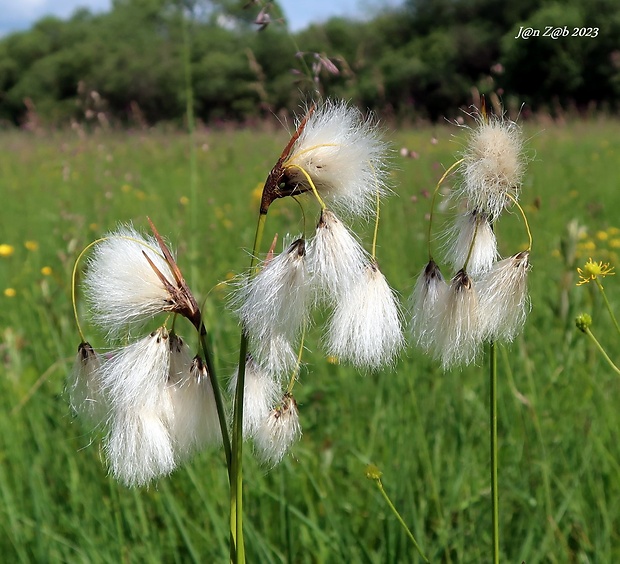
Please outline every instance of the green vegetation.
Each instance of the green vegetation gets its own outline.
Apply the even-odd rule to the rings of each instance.
[[[402,118],[428,117],[435,121],[472,102],[472,88],[483,94],[509,92],[506,105],[528,104],[533,111],[571,107],[617,109],[620,98],[620,69],[618,46],[620,31],[620,5],[613,0],[525,1],[514,4],[498,0],[409,0],[400,8],[380,13],[362,23],[337,18],[291,35],[279,20],[277,2],[271,11],[272,22],[263,32],[254,32],[259,7],[239,8],[246,2],[191,0],[117,0],[109,13],[96,15],[80,9],[68,22],[46,17],[29,30],[0,39],[0,121],[34,127],[39,123],[58,124],[73,120],[90,122],[111,121],[135,126],[162,121],[182,122],[185,108],[183,65],[183,17],[191,44],[190,63],[193,76],[197,118],[205,122],[254,120],[298,108],[300,94],[310,93],[315,86],[305,72],[316,63],[323,93]],[[544,33],[547,27],[567,27],[568,37],[515,39],[522,25]],[[596,36],[571,36],[575,29],[597,28]],[[339,69],[336,75],[320,63],[328,59]]]
[[[6,561],[85,562],[223,561],[228,555],[228,497],[223,452],[206,452],[148,490],[128,490],[107,477],[99,442],[70,413],[62,388],[79,342],[72,318],[69,280],[75,257],[85,245],[123,220],[145,229],[148,215],[179,251],[179,263],[202,302],[222,375],[232,373],[236,362],[239,327],[226,308],[226,281],[246,269],[256,221],[258,191],[287,137],[270,131],[197,131],[198,200],[190,201],[188,136],[161,131],[147,133],[75,131],[43,134],[5,133],[0,140],[0,172],[3,200],[0,216],[0,549]],[[589,256],[617,264],[619,189],[616,173],[620,149],[616,122],[575,122],[563,127],[528,124],[532,157],[522,197],[535,239],[530,280],[533,308],[522,336],[508,349],[499,347],[499,456],[501,553],[505,562],[617,561],[620,557],[620,449],[618,440],[620,389],[617,376],[573,324],[576,312],[591,312],[597,336],[615,361],[618,353],[612,325],[594,288],[576,288],[577,270]],[[485,562],[490,554],[490,498],[488,460],[488,383],[484,366],[446,372],[412,348],[392,371],[364,375],[321,358],[317,329],[309,334],[307,364],[297,394],[304,436],[283,463],[271,471],[257,465],[246,448],[245,478],[246,544],[249,562],[415,562],[418,554],[376,487],[365,475],[367,463],[379,466],[385,488],[430,561]],[[383,206],[377,253],[383,272],[405,300],[425,259],[427,196],[459,147],[452,139],[461,131],[446,127],[392,132],[393,145],[415,151],[419,158],[394,157],[396,195]],[[270,211],[266,237],[304,230],[296,203],[280,201]],[[517,214],[501,218],[502,241],[527,243]],[[566,226],[572,218],[589,227],[586,237],[575,241],[577,257],[567,252]],[[620,306],[617,281],[613,276],[604,283],[613,308]],[[93,328],[86,329],[95,346],[102,344]],[[193,205],[200,221],[191,230]]]

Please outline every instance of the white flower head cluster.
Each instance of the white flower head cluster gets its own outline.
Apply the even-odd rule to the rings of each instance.
[[[366,215],[374,211],[377,195],[382,196],[388,192],[387,183],[386,157],[388,146],[381,136],[381,132],[372,116],[365,118],[358,109],[346,103],[327,100],[311,113],[284,164],[286,182],[290,185],[297,185],[300,192],[313,191],[312,184],[326,204],[338,210],[356,214]]]
[[[123,346],[104,355],[97,354],[88,343],[82,343],[68,385],[72,408],[94,424],[106,428],[105,449],[112,475],[128,486],[141,486],[174,470],[179,464],[209,444],[218,444],[222,440],[212,385],[206,368],[199,357],[192,358],[188,345],[178,336],[162,327],[141,338],[130,339]],[[195,322],[199,312],[172,256],[155,231],[156,238],[145,238],[131,228],[122,228],[98,243],[90,260],[84,286],[94,319],[110,339],[115,339],[158,313],[172,311],[180,313]]]
[[[529,269],[529,249],[500,261],[494,227],[502,211],[511,204],[517,205],[519,187],[524,171],[523,143],[519,128],[515,123],[503,118],[485,116],[478,119],[476,128],[472,130],[463,161],[459,169],[462,175],[462,182],[453,195],[464,212],[457,216],[454,226],[447,232],[446,261],[456,273],[449,284],[445,282],[438,265],[431,259],[418,278],[411,298],[412,316],[411,328],[413,336],[418,345],[441,361],[444,369],[460,364],[468,364],[475,361],[485,341],[512,341],[523,327],[530,305],[527,289],[527,276]]]
[[[310,320],[310,307],[318,302],[325,303],[333,309],[325,335],[324,343],[328,354],[336,356],[361,368],[377,369],[392,362],[404,344],[401,325],[401,317],[396,297],[374,259],[365,251],[355,237],[335,214],[328,210],[323,210],[314,236],[306,245],[302,239],[297,240],[282,253],[272,259],[238,291],[235,300],[238,312],[249,337],[252,353],[263,369],[276,374],[276,380],[282,380],[281,370],[294,371],[297,360],[296,349],[300,336]]]
[[[476,127],[471,129],[468,143],[463,155],[463,161],[459,168],[462,175],[462,181],[458,194],[465,199],[469,210],[485,213],[493,223],[505,208],[518,199],[522,178],[525,171],[526,160],[524,152],[524,144],[521,129],[517,123],[502,116],[488,115],[478,115]]]
[[[117,335],[130,325],[140,324],[159,313],[172,310],[172,299],[168,290],[149,261],[169,280],[175,280],[170,266],[160,252],[157,241],[152,236],[145,237],[130,226],[124,226],[109,234],[96,245],[88,263],[88,268],[83,285],[86,298],[90,306],[93,320],[112,335]]]

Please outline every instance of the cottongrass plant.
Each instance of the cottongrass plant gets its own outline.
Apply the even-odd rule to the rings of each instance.
[[[475,126],[468,129],[468,137],[461,159],[449,168],[439,181],[432,200],[431,219],[429,223],[429,261],[418,278],[411,297],[411,330],[415,343],[440,361],[444,369],[475,362],[480,357],[484,342],[489,343],[490,423],[493,562],[499,562],[499,531],[497,463],[497,391],[496,342],[510,342],[521,332],[530,308],[527,285],[532,240],[526,216],[518,201],[526,163],[523,139],[519,125],[503,116],[488,115],[484,106],[480,112],[474,114]],[[446,233],[445,262],[456,272],[447,283],[431,252],[431,234],[434,206],[439,187],[454,169],[461,176],[449,197],[457,211],[455,223]],[[502,213],[512,208],[518,209],[523,219],[529,239],[528,248],[502,260],[498,253],[495,226]]]
[[[262,195],[250,267],[231,302],[242,326],[238,367],[229,385],[233,410],[224,407],[208,336],[198,305],[177,264],[175,256],[149,220],[153,236],[145,236],[128,224],[89,245],[78,258],[73,275],[73,308],[82,341],[68,384],[72,408],[95,426],[105,430],[104,445],[111,474],[127,486],[143,486],[165,475],[209,445],[223,445],[230,479],[230,561],[244,563],[242,453],[244,440],[253,440],[256,455],[268,465],[278,464],[301,436],[300,412],[293,393],[303,361],[305,333],[313,323],[313,312],[318,306],[330,310],[323,330],[325,353],[369,371],[393,364],[404,344],[399,303],[380,270],[375,254],[380,200],[389,193],[387,181],[387,146],[375,121],[348,104],[328,100],[309,108],[266,180]],[[321,206],[316,228],[309,236],[303,234],[277,255],[270,251],[262,264],[258,261],[268,210],[276,199],[306,195]],[[110,347],[106,353],[96,352],[84,337],[78,318],[76,284],[78,263],[90,251],[82,287],[93,323],[103,331]],[[372,252],[367,252],[342,217],[368,217],[376,215]],[[190,345],[177,332],[177,318],[186,318],[197,332],[200,353],[193,356]],[[144,325],[159,316],[164,319],[156,330],[144,334]]]

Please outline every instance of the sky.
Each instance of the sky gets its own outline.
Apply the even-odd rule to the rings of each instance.
[[[100,12],[109,10],[112,0],[0,0],[0,36],[13,32],[27,29],[40,18],[47,15],[53,15],[60,18],[69,18],[77,7],[87,7],[92,12]],[[346,16],[354,18],[360,18],[373,15],[384,6],[392,6],[400,4],[401,0],[280,0],[280,4],[285,12],[291,30],[296,31],[305,27],[310,23],[323,21],[335,16]]]

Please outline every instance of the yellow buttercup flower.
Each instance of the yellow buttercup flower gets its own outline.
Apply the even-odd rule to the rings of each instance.
[[[577,285],[585,284],[600,277],[604,277],[610,275],[615,275],[613,271],[614,267],[610,267],[609,263],[595,262],[590,257],[583,269],[577,268],[580,280]]]
[[[52,268],[49,266],[45,266],[41,268],[41,274],[45,276],[50,276],[52,273]]]
[[[7,297],[11,298],[16,296],[16,290],[13,288],[6,288],[4,291],[4,295]]]
[[[37,241],[28,240],[24,242],[24,244],[25,248],[30,251],[37,251],[39,247],[39,245]]]
[[[0,244],[0,257],[10,257],[14,252],[14,248],[12,245],[6,244]]]

